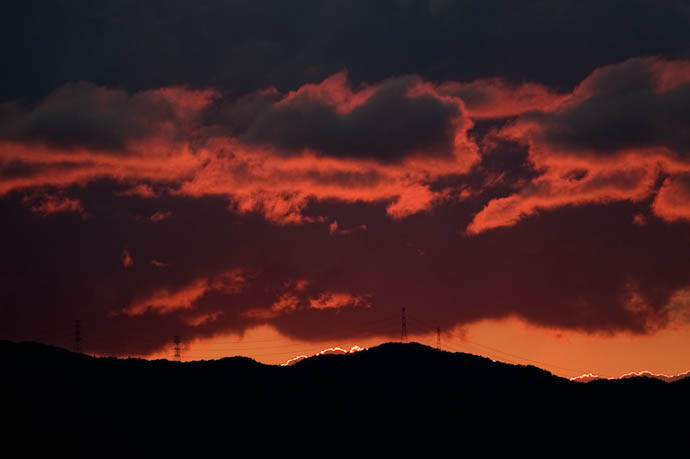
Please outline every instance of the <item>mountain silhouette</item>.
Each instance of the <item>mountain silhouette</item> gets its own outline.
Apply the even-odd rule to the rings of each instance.
[[[597,380],[586,384],[570,381],[535,367],[505,364],[470,354],[444,352],[416,343],[389,343],[346,355],[318,355],[285,367],[261,364],[249,358],[233,357],[210,361],[179,362],[173,361],[93,357],[38,343],[0,341],[0,357],[4,369],[1,388],[7,396],[3,414],[17,429],[46,432],[121,432],[170,435],[176,431],[208,434],[253,429],[330,426],[334,429],[396,429],[404,431],[437,426],[484,425],[571,421],[590,424],[597,419],[602,423],[636,420],[642,422],[663,419],[690,408],[690,378],[670,382],[644,377],[615,380]]]

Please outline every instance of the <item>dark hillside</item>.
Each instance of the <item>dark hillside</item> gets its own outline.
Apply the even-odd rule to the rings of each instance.
[[[119,431],[125,426],[130,432],[173,432],[183,420],[185,431],[221,432],[230,429],[264,429],[268,426],[331,426],[335,429],[352,427],[409,429],[434,425],[449,427],[468,424],[521,423],[525,421],[565,420],[583,422],[640,419],[661,419],[673,412],[689,409],[690,383],[687,379],[671,383],[646,378],[578,383],[564,379],[532,366],[515,366],[468,354],[443,352],[415,343],[404,344],[390,343],[349,355],[324,355],[306,359],[289,368],[266,365],[241,357],[183,363],[159,360],[96,358],[34,343],[16,343],[0,341],[0,358],[5,369],[2,383],[7,405],[4,414],[20,429]]]

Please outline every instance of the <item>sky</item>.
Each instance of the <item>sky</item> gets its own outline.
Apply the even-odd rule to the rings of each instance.
[[[61,1],[4,1],[0,25],[2,71],[0,81],[0,339],[37,341],[70,348],[74,346],[74,321],[79,319],[82,351],[96,355],[173,358],[173,336],[180,336],[183,361],[242,354],[273,365],[331,348],[367,347],[401,339],[402,307],[406,312],[408,339],[435,346],[451,351],[471,352],[502,361],[536,365],[568,378],[587,372],[612,377],[639,370],[675,374],[690,370],[690,1],[619,1],[351,0]]]

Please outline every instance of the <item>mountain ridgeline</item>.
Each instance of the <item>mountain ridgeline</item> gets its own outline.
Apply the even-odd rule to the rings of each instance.
[[[170,432],[181,429],[220,430],[274,426],[330,426],[334,429],[352,429],[381,427],[406,429],[434,425],[451,426],[472,423],[566,420],[588,422],[600,420],[660,419],[690,409],[690,377],[670,383],[650,378],[594,381],[586,384],[569,381],[532,366],[509,365],[474,355],[441,351],[415,343],[389,343],[347,355],[322,355],[309,358],[289,367],[265,365],[243,356],[210,361],[180,362],[160,360],[97,358],[41,344],[0,341],[0,354],[5,370],[1,385],[6,398],[5,416],[18,428],[98,430],[127,426],[127,431]]]

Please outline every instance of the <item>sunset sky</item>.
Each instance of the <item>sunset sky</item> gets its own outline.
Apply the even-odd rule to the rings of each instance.
[[[173,358],[173,336],[181,336],[183,361],[242,355],[275,364],[330,348],[366,347],[401,339],[401,309],[406,308],[408,339],[436,346],[439,326],[443,349],[484,355],[505,362],[536,365],[567,378],[590,372],[611,378],[642,369],[672,375],[690,370],[690,2],[680,1],[295,0],[20,1],[3,2],[0,94],[0,339],[27,340],[74,348],[74,320],[80,320],[83,352],[96,355]]]

